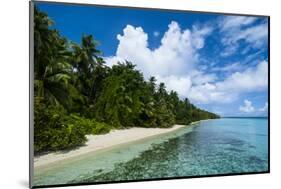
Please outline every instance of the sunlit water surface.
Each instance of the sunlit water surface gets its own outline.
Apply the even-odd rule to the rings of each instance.
[[[171,133],[112,148],[98,153],[91,153],[82,157],[70,160],[39,170],[35,170],[34,181],[34,185],[44,185],[63,184],[87,182],[94,182],[117,181],[148,179],[188,176],[196,176],[220,174],[242,173],[253,172],[263,172],[268,170],[268,120],[265,118],[224,118],[220,119],[203,121],[188,127],[183,128]]]

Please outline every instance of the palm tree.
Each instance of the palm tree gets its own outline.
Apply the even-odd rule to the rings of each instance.
[[[98,74],[104,74],[102,73],[96,72],[98,67],[99,71],[101,71],[100,66],[101,68],[104,64],[104,63],[103,59],[99,57],[100,53],[100,52],[96,47],[98,43],[94,40],[92,35],[84,35],[82,38],[81,42],[81,46],[77,44],[73,44],[73,57],[72,64],[74,68],[74,74],[77,75],[77,79],[75,83],[76,86],[82,93],[85,97],[86,96],[91,102],[95,96],[95,92],[92,91],[96,89],[95,85],[94,87],[96,78],[100,78]]]
[[[100,51],[96,49],[96,47],[98,43],[94,40],[92,35],[87,35],[89,36],[84,35],[82,38],[81,46],[77,44],[73,44],[74,54],[74,60],[73,65],[77,70],[80,74],[87,74],[87,75],[92,73],[94,69],[97,64],[98,55],[100,54]]]
[[[42,76],[35,78],[34,82],[35,88],[35,95],[39,97],[41,97],[48,102],[57,104],[61,104],[65,106],[68,98],[69,93],[68,90],[68,82],[70,79],[70,75],[69,75],[71,68],[70,64],[66,62],[61,62],[51,61],[45,68],[44,74]]]
[[[57,30],[52,30],[49,28],[53,23],[46,14],[41,12],[35,7],[34,30],[34,47],[35,51],[34,58],[34,78],[35,96],[38,97],[43,98],[46,102],[65,105],[68,98],[68,82],[70,78],[71,65],[68,63],[69,53],[67,50],[67,44],[65,39],[61,38]]]

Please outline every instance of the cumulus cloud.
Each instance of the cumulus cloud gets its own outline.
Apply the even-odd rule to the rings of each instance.
[[[240,112],[250,113],[255,111],[255,109],[252,105],[252,102],[248,100],[244,100],[244,105],[239,107]]]
[[[213,30],[210,26],[199,27],[198,25],[191,28],[182,29],[177,22],[172,21],[168,26],[168,28],[161,39],[159,47],[153,50],[149,48],[148,41],[148,36],[142,28],[128,25],[123,29],[123,33],[116,36],[119,42],[116,52],[116,55],[111,57],[105,57],[106,64],[110,66],[126,60],[130,61],[135,64],[137,69],[142,71],[146,80],[151,76],[155,76],[158,82],[165,82],[168,91],[172,90],[177,91],[180,97],[187,97],[194,102],[206,104],[211,103],[225,103],[232,102],[238,98],[241,93],[260,91],[267,88],[268,77],[268,63],[265,61],[259,62],[255,67],[251,67],[247,69],[239,69],[239,64],[237,62],[220,69],[231,72],[226,78],[219,78],[214,73],[210,73],[211,70],[205,70],[199,69],[200,56],[200,49],[204,48],[206,38],[210,35]],[[223,27],[230,28],[236,26],[238,21],[228,23]],[[254,20],[244,20],[244,24],[254,22]]]
[[[160,46],[154,50],[148,49],[148,36],[141,27],[135,27],[131,25],[127,25],[123,30],[123,34],[118,34],[117,38],[119,42],[116,53],[116,56],[109,57],[105,57],[105,60],[109,66],[116,65],[118,61],[122,62],[126,60],[130,61],[136,64],[136,68],[142,71],[146,80],[151,76],[155,76],[159,82],[164,82],[166,85],[168,90],[174,90],[178,92],[180,96],[186,96],[192,84],[191,76],[196,76],[197,78],[195,82],[198,83],[205,81],[211,81],[215,76],[211,75],[209,76],[205,75],[200,78],[201,73],[196,70],[196,64],[198,61],[198,50],[204,47],[205,38],[211,33],[212,28],[208,27],[201,27],[195,26],[191,29],[181,29],[177,22],[172,21],[168,26],[168,28],[161,40]]]
[[[246,46],[244,50],[241,52],[245,52],[250,50],[251,48],[258,49],[265,45],[267,43],[268,35],[268,23],[266,22],[255,24],[258,19],[253,17],[237,16],[225,16],[220,19],[219,24],[219,29],[221,33],[223,36],[221,40],[222,44],[226,47],[225,48],[221,53],[221,56],[227,56],[231,55],[235,53],[239,47],[239,43],[240,41],[244,41],[248,46]]]
[[[204,45],[204,38],[211,32],[211,28],[204,28],[200,29],[198,28],[182,30],[177,22],[174,21],[169,24],[168,29],[161,40],[161,43],[159,47],[153,50],[148,48],[148,36],[141,27],[136,27],[129,25],[126,26],[123,31],[123,35],[118,34],[116,38],[120,41],[116,52],[116,56],[112,57],[107,57],[106,60],[109,65],[116,64],[116,60],[125,60],[132,61],[138,69],[142,70],[146,78],[152,75],[159,75],[163,77],[172,75],[176,75],[185,77],[186,74],[194,70],[194,64],[197,62],[198,58],[197,50],[202,48]]]
[[[191,77],[187,75],[188,76],[180,76],[180,77],[173,75],[165,77],[162,77],[158,75],[156,77],[158,83],[158,85],[160,81],[165,83],[166,87],[167,85],[167,90],[170,91],[172,90],[177,92],[178,93],[180,97],[187,97],[187,95],[189,91],[192,84],[192,82]]]

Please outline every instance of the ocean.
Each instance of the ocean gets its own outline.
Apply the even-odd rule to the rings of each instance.
[[[263,172],[268,171],[268,118],[222,118],[218,119],[201,121],[168,134],[157,136],[120,146],[98,153],[91,153],[81,157],[71,160],[62,162],[58,165],[49,167],[41,170],[35,170],[34,181],[34,185],[38,186],[41,185],[66,184],[76,183],[121,181],[178,177],[199,176]]]

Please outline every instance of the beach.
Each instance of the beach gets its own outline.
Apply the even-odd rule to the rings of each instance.
[[[120,130],[113,130],[106,134],[100,135],[87,135],[87,141],[85,145],[69,151],[64,151],[52,152],[47,154],[36,156],[34,158],[34,167],[37,168],[43,167],[68,159],[84,155],[88,153],[103,150],[119,145],[144,139],[148,137],[151,137],[171,132],[184,127],[186,125],[175,125],[170,128],[140,128],[138,127]]]

